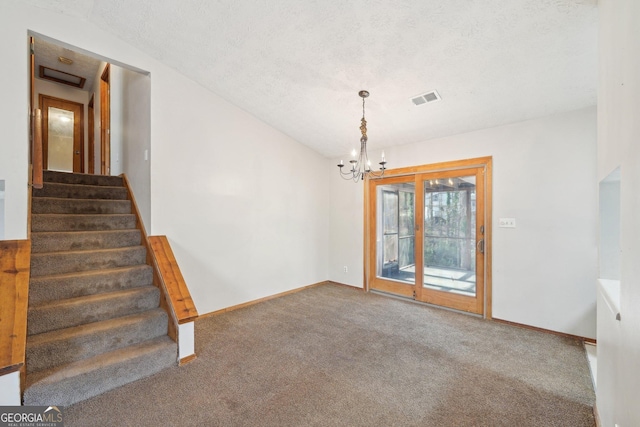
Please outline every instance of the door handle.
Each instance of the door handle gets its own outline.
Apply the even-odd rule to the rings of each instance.
[[[74,152],[76,153],[74,154],[79,155],[80,153],[80,151],[78,150]]]
[[[477,243],[477,249],[480,253],[484,254],[484,239],[480,239]]]

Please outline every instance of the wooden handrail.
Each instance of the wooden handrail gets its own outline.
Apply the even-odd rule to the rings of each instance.
[[[40,190],[43,186],[43,161],[42,118],[42,113],[40,109],[36,109],[34,115],[34,131],[32,151],[32,186]]]
[[[154,259],[158,267],[160,273],[160,277],[169,296],[178,324],[182,324],[193,321],[198,317],[198,313],[191,296],[166,236],[149,236],[149,240]]]
[[[0,241],[0,376],[21,370],[25,363],[25,356],[27,325],[28,293],[29,285],[31,245],[29,240],[17,240],[13,241]]]
[[[132,204],[132,210],[137,219],[137,227],[142,235],[142,244],[146,249],[146,264],[153,266],[153,284],[161,290],[160,304],[170,317],[168,334],[174,341],[179,342],[179,326],[183,324],[196,319],[198,315],[188,290],[170,248],[166,252],[163,248],[158,254],[171,253],[171,259],[168,264],[173,267],[161,269],[160,264],[166,265],[161,256],[156,254],[151,244],[153,237],[148,237],[142,221],[142,217],[134,196],[132,187],[126,175],[121,174],[125,186],[128,190],[128,196]],[[171,290],[175,283],[179,284],[178,290]]]

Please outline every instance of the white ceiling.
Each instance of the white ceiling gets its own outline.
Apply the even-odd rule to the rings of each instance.
[[[86,79],[83,90],[90,91],[93,86],[96,75],[100,68],[101,61],[92,57],[79,53],[67,48],[54,44],[42,39],[37,38],[35,41],[35,69],[36,77],[39,77],[40,69],[40,65],[56,70],[82,77]],[[58,57],[62,57],[73,60],[73,64],[66,64],[59,61]]]
[[[597,65],[597,0],[253,0],[25,0],[32,5],[83,18],[176,69],[269,124],[329,158],[346,154],[359,143],[361,104],[358,91],[365,88],[372,94],[367,100],[369,148],[380,148],[471,131],[595,105]],[[443,101],[415,107],[408,98],[436,89]]]

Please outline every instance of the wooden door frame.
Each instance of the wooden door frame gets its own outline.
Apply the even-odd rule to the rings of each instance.
[[[88,140],[88,161],[87,174],[95,174],[95,121],[94,98],[94,94],[92,94],[90,100],[88,104],[87,112],[88,116],[88,126],[87,130]]]
[[[48,108],[45,108],[45,103],[63,104],[76,106],[79,120],[74,119],[74,146],[72,154],[73,158],[73,172],[84,173],[84,104],[65,99],[53,97],[48,95],[39,94],[39,105],[42,111],[43,143],[43,168],[48,170]],[[79,158],[76,163],[76,151],[79,151]],[[76,147],[76,133],[78,136],[78,147]]]
[[[100,152],[101,156],[100,163],[101,163],[100,172],[103,175],[110,175],[110,64],[106,64],[100,79]]]
[[[479,260],[476,253],[476,264],[474,268],[476,277],[482,277],[481,286],[476,286],[476,297],[464,296],[452,293],[427,290],[422,286],[417,289],[417,297],[420,301],[468,312],[484,315],[485,305],[484,293],[486,288],[485,284],[484,265],[486,249]],[[416,174],[416,206],[424,206],[424,183],[431,179],[444,179],[465,176],[474,176],[477,182],[482,182],[485,172],[485,168],[481,166],[475,166],[464,169],[455,169],[443,171]],[[478,241],[486,239],[481,229],[487,219],[485,213],[486,204],[485,195],[485,185],[476,185],[476,201],[483,201],[482,205],[476,202],[476,215],[483,219],[477,222],[474,236],[474,245],[477,249]],[[416,271],[424,271],[424,239],[419,239],[416,243]],[[424,224],[423,209],[417,209],[416,223]],[[421,229],[422,233],[426,230]]]
[[[386,181],[390,178],[397,177],[414,176],[418,174],[443,172],[476,168],[484,168],[485,207],[484,212],[484,243],[485,247],[484,260],[484,318],[492,319],[492,156],[483,157],[445,162],[387,170],[383,179]],[[375,205],[376,200],[375,193],[378,179],[367,179],[365,183],[364,212],[364,260],[365,271],[363,288],[369,291],[371,279],[376,276],[376,241],[375,236],[376,230]]]

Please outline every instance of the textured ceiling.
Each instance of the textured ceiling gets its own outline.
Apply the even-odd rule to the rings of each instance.
[[[35,41],[35,67],[36,77],[39,77],[40,69],[40,65],[56,70],[82,77],[86,79],[84,86],[82,89],[86,91],[91,90],[97,73],[100,67],[101,61],[92,57],[87,56],[38,38]],[[71,65],[63,63],[57,59],[62,56],[73,61]]]
[[[36,6],[79,17],[113,34],[202,84],[216,93],[325,156],[341,156],[358,144],[361,101],[357,94],[362,88],[372,92],[367,101],[369,147],[377,148],[426,140],[596,105],[597,41],[597,0],[266,0],[21,0]],[[415,107],[408,98],[436,89],[443,101]]]

